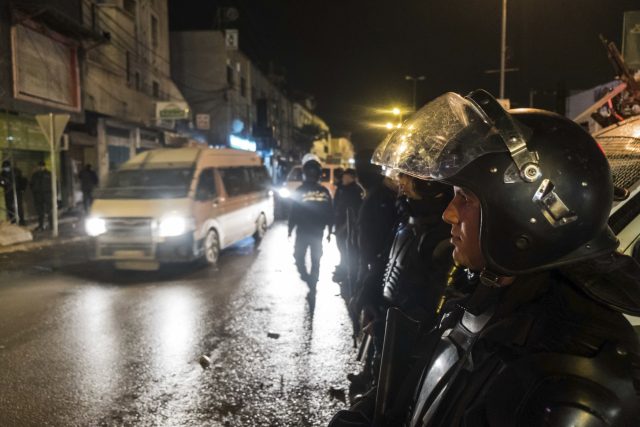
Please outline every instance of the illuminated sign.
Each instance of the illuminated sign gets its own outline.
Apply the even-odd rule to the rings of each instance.
[[[236,149],[244,150],[249,151],[256,151],[257,146],[255,142],[235,136],[234,134],[229,136],[230,147]]]
[[[189,116],[189,112],[190,112],[188,104],[185,102],[156,102],[156,118],[163,120],[174,120],[187,119]]]

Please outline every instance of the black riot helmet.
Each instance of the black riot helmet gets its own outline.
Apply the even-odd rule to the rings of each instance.
[[[595,140],[577,124],[559,115],[541,110],[525,109],[506,112],[494,98],[485,91],[477,90],[465,97],[452,93],[445,94],[423,107],[397,131],[389,136],[377,149],[372,160],[376,163],[419,178],[436,180],[469,189],[479,198],[481,206],[480,244],[489,271],[497,274],[511,275],[545,269],[597,256],[615,250],[618,242],[606,223],[612,204],[612,178],[607,160]]]
[[[303,164],[302,169],[303,173],[305,182],[312,182],[316,183],[320,181],[321,176],[322,172],[322,168],[320,163],[316,160],[312,159],[307,161]]]

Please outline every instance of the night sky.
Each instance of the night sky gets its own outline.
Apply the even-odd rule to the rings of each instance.
[[[374,145],[384,136],[382,131],[369,129],[367,123],[388,121],[390,117],[376,113],[373,109],[402,104],[411,107],[412,83],[404,80],[405,75],[425,75],[428,79],[418,84],[418,106],[446,91],[466,92],[482,87],[497,95],[499,75],[484,72],[499,67],[501,0],[398,0],[394,1],[276,0],[169,0],[170,24],[172,30],[214,28],[217,6],[235,6],[240,14],[239,20],[227,26],[239,28],[241,49],[266,70],[271,62],[285,71],[288,94],[312,94],[317,102],[316,113],[327,121],[335,134],[350,132],[357,145]],[[530,90],[535,90],[534,106],[558,110],[555,93],[589,88],[613,79],[613,70],[597,35],[602,34],[621,48],[623,10],[640,10],[640,0],[510,0],[508,6],[508,66],[520,69],[507,75],[506,95],[515,107],[528,105]]]

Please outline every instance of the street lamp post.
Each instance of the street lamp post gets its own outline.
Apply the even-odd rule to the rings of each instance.
[[[501,55],[500,60],[500,79],[499,98],[504,100],[505,94],[504,95],[505,88],[505,79],[506,57],[506,41],[507,19],[507,0],[502,0],[502,21],[501,42],[501,46],[500,51]]]
[[[417,86],[417,82],[425,80],[426,76],[411,76],[407,75],[406,77],[405,75],[405,80],[414,82],[413,83],[413,110],[415,113],[416,109],[416,98]]]

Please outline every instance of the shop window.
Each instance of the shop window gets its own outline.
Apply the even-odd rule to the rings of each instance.
[[[234,85],[234,71],[232,66],[231,65],[227,65],[227,82],[230,87],[233,87]]]

